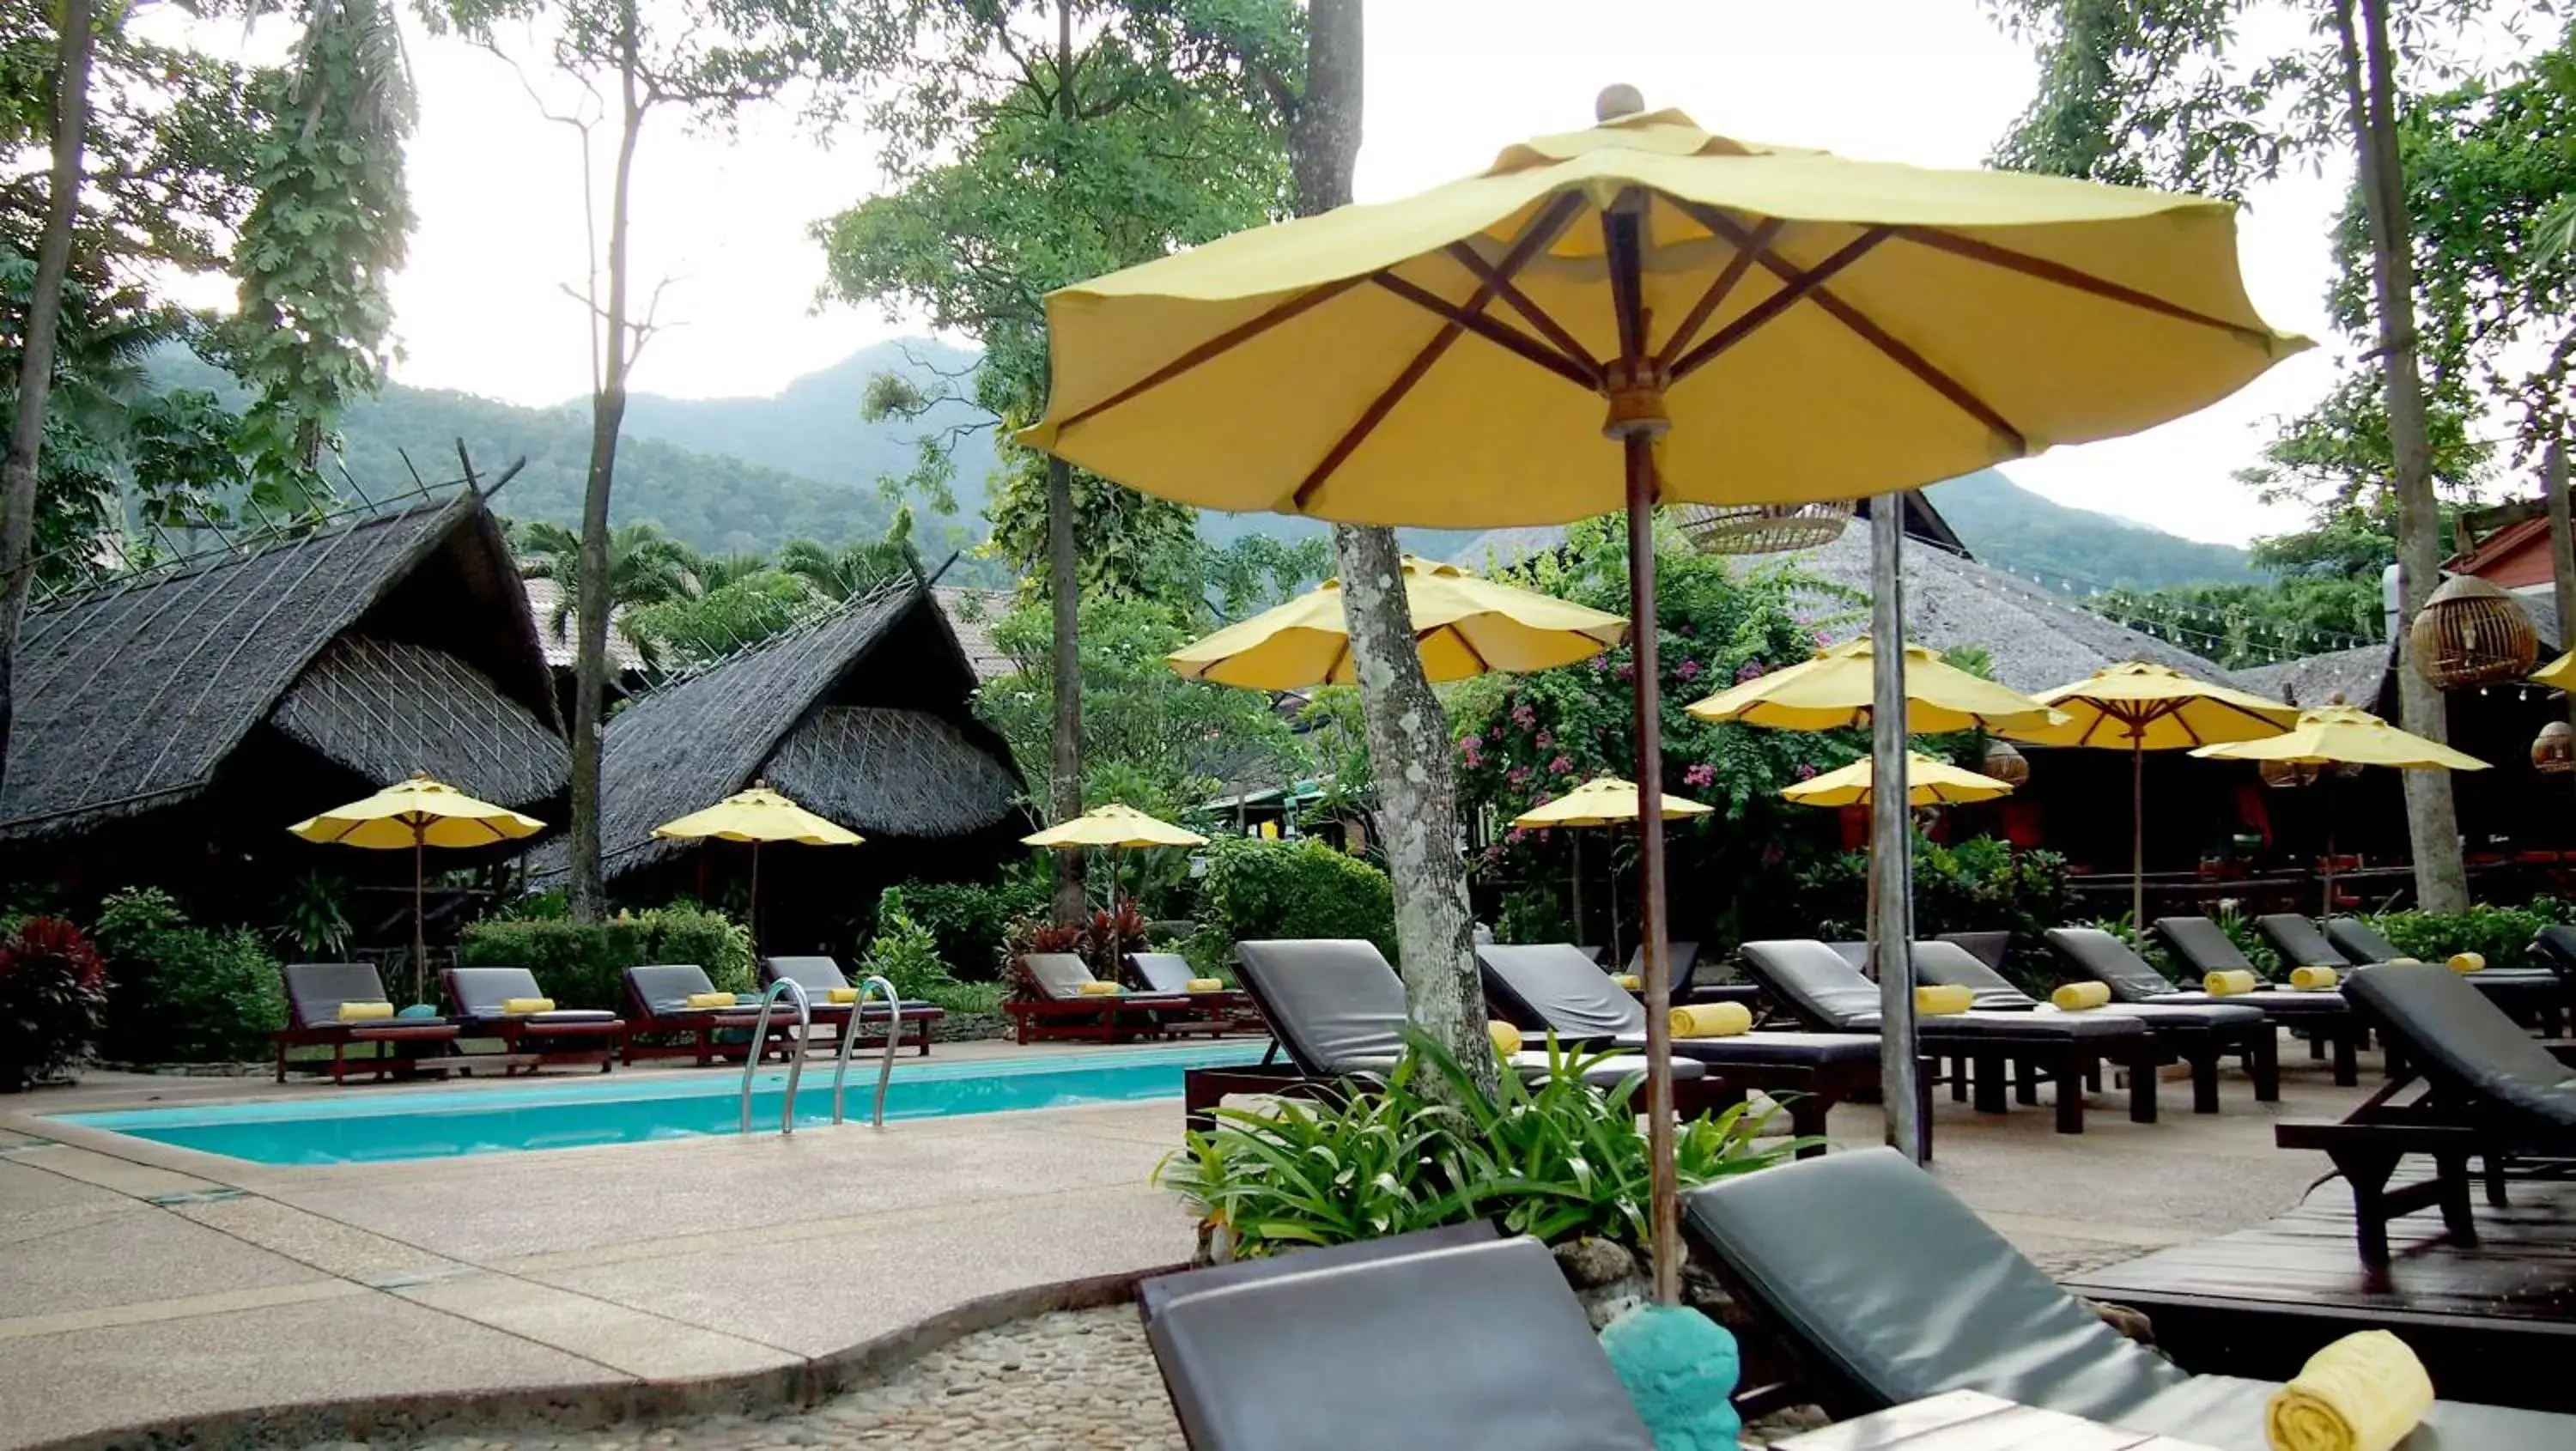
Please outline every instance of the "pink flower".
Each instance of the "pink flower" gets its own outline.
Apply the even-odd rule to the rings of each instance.
[[[1528,833],[1525,829],[1515,827],[1507,833],[1506,842],[1516,844],[1526,839]]]
[[[1546,769],[1549,774],[1564,775],[1571,774],[1573,770],[1573,763],[1567,755],[1560,753],[1552,758],[1548,763]]]
[[[1554,738],[1551,732],[1541,729],[1534,738],[1534,746],[1540,750],[1550,750],[1554,744]]]
[[[1535,725],[1536,715],[1534,708],[1528,702],[1522,702],[1515,705],[1509,714],[1513,722],[1525,728]]]
[[[1490,733],[1490,739],[1497,744],[1504,740],[1504,728],[1498,723],[1492,729]]]
[[[1634,666],[1632,662],[1623,662],[1616,669],[1616,677],[1622,681],[1631,681],[1634,676]]]
[[[1508,780],[1515,787],[1526,784],[1532,774],[1529,766],[1514,767],[1508,774]]]
[[[1761,661],[1748,661],[1739,668],[1735,675],[1735,682],[1741,684],[1761,677],[1767,673],[1767,668]]]
[[[1712,785],[1715,779],[1715,769],[1712,764],[1702,763],[1690,767],[1684,774],[1685,784],[1693,788],[1704,788]]]
[[[1701,672],[1701,667],[1698,661],[1692,658],[1685,658],[1675,669],[1676,676],[1686,681],[1695,679]]]
[[[1800,762],[1793,769],[1793,774],[1798,781],[1805,781],[1811,779],[1818,774],[1817,768],[1810,763]]]

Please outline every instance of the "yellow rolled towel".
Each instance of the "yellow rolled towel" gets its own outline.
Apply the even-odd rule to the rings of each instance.
[[[2062,984],[2051,993],[2051,1001],[2060,1011],[2075,1012],[2098,1008],[2110,1002],[2111,994],[2108,984],[2097,981]]]
[[[852,987],[833,987],[826,989],[826,1002],[837,1005],[854,1004],[859,1001],[859,989]]]
[[[2222,996],[2256,992],[2262,987],[2261,979],[2250,970],[2239,969],[2207,973],[2203,981],[2204,990],[2213,995]]]
[[[504,1015],[526,1015],[551,1012],[555,1010],[555,1001],[547,997],[512,997],[503,999],[501,1006]]]
[[[1500,1057],[1509,1058],[1522,1050],[1522,1038],[1520,1032],[1513,1024],[1497,1020],[1489,1020],[1487,1026],[1495,1052]]]
[[[1733,1001],[1680,1006],[1670,1010],[1668,1017],[1671,1035],[1677,1038],[1707,1038],[1736,1036],[1749,1031],[1752,1025],[1752,1014],[1745,1005]]]
[[[2385,1330],[2372,1330],[2345,1336],[2311,1356],[2299,1374],[2276,1391],[2266,1409],[2266,1436],[2272,1451],[2387,1451],[2408,1436],[2436,1401],[2433,1387],[2417,1356],[2400,1340]]]
[[[2448,959],[2448,965],[2453,972],[2467,974],[2484,970],[2487,964],[2482,954],[2471,952],[2456,953]]]
[[[689,993],[685,1000],[686,1006],[695,1009],[730,1008],[736,1005],[738,999],[732,992],[710,992]]]
[[[1204,978],[1193,978],[1187,981],[1186,990],[1194,993],[1224,991],[1226,986],[1222,979],[1208,977]]]
[[[2319,965],[2308,965],[2295,968],[2290,975],[2290,984],[2293,988],[2303,990],[2318,990],[2333,989],[2340,986],[2340,974],[2331,967]]]
[[[370,1002],[344,1001],[338,1005],[337,1015],[339,1020],[345,1022],[379,1021],[395,1018],[395,1006],[389,1002]]]
[[[1613,984],[1628,992],[1641,992],[1645,988],[1642,975],[1630,973],[1621,973],[1612,975]]]
[[[2389,965],[2420,965],[2421,959],[2411,956],[2400,956],[2389,959]]]
[[[1974,1004],[1974,992],[1963,985],[1919,985],[1915,990],[1916,1010],[1920,1016],[1945,1016],[1969,1012]]]
[[[1117,995],[1122,992],[1121,986],[1115,983],[1097,980],[1090,980],[1080,984],[1079,993],[1085,996],[1100,996]]]

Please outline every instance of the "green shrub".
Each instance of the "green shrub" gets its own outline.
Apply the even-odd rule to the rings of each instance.
[[[134,1062],[239,1062],[265,1056],[269,1036],[285,1026],[287,1012],[279,965],[257,934],[243,928],[215,929],[193,926],[173,899],[159,889],[141,888],[112,893],[103,903],[92,933],[108,963],[111,986],[107,1041],[112,1056]]]
[[[2429,962],[2443,962],[2456,953],[2473,952],[2483,955],[2490,967],[2524,966],[2530,963],[2528,947],[2543,926],[2569,921],[2569,903],[2543,897],[2522,908],[2475,905],[2465,912],[2449,914],[2409,911],[2378,915],[2366,920],[2404,954]]]
[[[862,973],[885,976],[902,999],[936,1000],[933,994],[958,984],[939,954],[933,934],[907,914],[908,893],[902,888],[887,888],[879,898],[875,931],[861,962]]]
[[[2076,901],[2063,856],[2046,850],[2019,848],[1985,835],[1944,847],[1917,833],[1913,843],[1915,930],[1924,939],[1951,932],[2004,930],[2011,933],[2012,956],[2003,969],[2025,989],[2043,994],[2063,977],[2045,947],[2044,931],[2074,920]],[[1809,866],[1797,876],[1797,899],[1816,936],[1826,940],[1855,940],[1862,936],[1868,854],[1848,851]]]
[[[908,918],[932,934],[938,958],[959,978],[982,981],[1000,976],[1008,925],[1016,918],[1045,909],[1048,894],[1043,881],[1034,876],[1022,876],[994,883],[906,883],[900,888]]]
[[[1247,940],[1358,937],[1373,941],[1392,963],[1397,957],[1391,885],[1384,871],[1315,840],[1273,841],[1222,837],[1210,843],[1201,891],[1202,925],[1184,950],[1201,973],[1231,965],[1233,943]]]
[[[1638,1247],[1647,1241],[1651,1170],[1630,1100],[1636,1081],[1602,1094],[1584,1084],[1584,1071],[1600,1059],[1563,1054],[1534,1085],[1508,1073],[1492,1094],[1479,1089],[1440,1046],[1416,1032],[1383,1089],[1358,1092],[1344,1106],[1319,1108],[1287,1100],[1266,1111],[1219,1109],[1214,1132],[1185,1134],[1185,1146],[1157,1167],[1157,1182],[1177,1192],[1238,1258],[1266,1255],[1284,1247],[1330,1245],[1484,1218],[1552,1243],[1595,1236]],[[1768,1165],[1796,1151],[1801,1141],[1755,1144],[1767,1120],[1739,1106],[1683,1124],[1675,1142],[1677,1179],[1684,1189]],[[1443,1082],[1440,1102],[1415,1087],[1427,1075]]]
[[[76,1066],[88,1054],[98,1031],[106,996],[104,962],[73,924],[57,917],[23,918],[0,943],[0,1092],[13,1092],[55,1077]]]
[[[626,1005],[622,974],[626,967],[658,963],[694,963],[704,968],[717,989],[739,992],[751,990],[755,979],[749,935],[744,927],[719,913],[691,906],[670,906],[585,924],[558,917],[488,918],[467,926],[459,943],[459,962],[468,966],[515,966],[530,969],[542,990],[564,1008],[623,1010]]]

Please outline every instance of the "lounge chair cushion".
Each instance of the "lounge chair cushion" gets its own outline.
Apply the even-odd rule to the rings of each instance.
[[[2048,929],[2043,937],[2053,951],[2081,972],[2113,987],[2115,997],[2124,1002],[2146,1001],[2178,992],[2176,985],[2119,938],[2099,928],[2060,927]]]
[[[1789,1065],[1820,1067],[1878,1061],[1882,1054],[1878,1037],[1866,1034],[1760,1030],[1721,1038],[1672,1040],[1677,1071],[1687,1064],[1720,1070],[1734,1066]],[[1646,1044],[1643,1035],[1613,1039],[1610,1045],[1624,1052],[1642,1053]]]
[[[1069,953],[1026,953],[1020,959],[1025,974],[1047,997],[1057,1000],[1076,1000],[1084,994],[1084,984],[1098,981],[1079,956]]]
[[[1932,941],[1916,941],[1911,945],[1915,975],[1919,983],[1960,987],[1970,990],[1975,1009],[1990,1011],[2032,1011],[2040,1003],[1961,944],[1946,938]]]
[[[1441,1245],[1419,1251],[1321,1263],[1331,1250],[1291,1256],[1280,1273],[1233,1281],[1200,1292],[1176,1286],[1146,1328],[1188,1442],[1197,1451],[1284,1451],[1387,1446],[1471,1446],[1483,1451],[1649,1451],[1654,1444],[1546,1248],[1530,1239]]]
[[[697,964],[656,964],[630,967],[624,970],[630,995],[657,1015],[685,1015],[706,1010],[692,1008],[688,1000],[695,995],[712,994],[715,989],[705,970]]]
[[[1402,981],[1373,944],[1356,938],[1240,942],[1236,950],[1242,978],[1261,1004],[1280,1042],[1300,1068],[1313,1075],[1334,1076],[1391,1065],[1400,1054],[1407,1007]]]
[[[2012,935],[2008,929],[1941,933],[1936,940],[1959,945],[1987,967],[2000,971],[2008,957]]]
[[[2154,931],[2189,967],[2197,977],[2219,971],[2254,971],[2253,965],[2218,923],[2205,916],[2189,915],[2157,918],[2154,924]]]
[[[1137,1298],[1142,1319],[1150,1325],[1171,1302],[1184,1296],[1326,1268],[1341,1268],[1448,1247],[1493,1243],[1503,1236],[1491,1220],[1478,1219],[1455,1225],[1258,1258],[1152,1276],[1137,1283]]]
[[[470,1018],[512,1018],[535,1023],[567,1024],[589,1022],[616,1022],[614,1012],[579,1009],[554,1009],[532,1014],[511,1014],[504,1007],[508,999],[545,998],[531,970],[515,967],[462,967],[448,970],[445,974],[449,992],[460,1014]]]
[[[836,961],[829,956],[813,955],[764,957],[762,961],[764,983],[774,983],[781,980],[794,981],[814,999],[825,999],[833,990],[849,990],[852,985]]]
[[[345,1002],[386,1002],[390,999],[374,966],[363,963],[301,963],[284,965],[282,972],[296,1024],[307,1027],[327,1027],[339,1023],[339,1006]]]
[[[1676,989],[1692,982],[1700,960],[1700,942],[1689,940],[1667,942],[1669,981]],[[1632,951],[1624,971],[1642,978],[1646,971],[1644,945],[1641,941]]]
[[[2256,929],[2282,957],[2284,967],[2311,966],[2346,968],[2355,965],[2356,960],[2340,949],[2311,919],[2296,913],[2264,914],[2254,919]]]
[[[1741,950],[1746,962],[1774,995],[1788,1003],[1800,1018],[1830,1031],[1876,1033],[1880,1027],[1879,985],[1864,977],[1828,945],[1811,939],[1746,943]],[[2056,1042],[2071,1038],[2135,1040],[2145,1029],[2134,1019],[2092,1014],[1973,1012],[1918,1019],[1916,1032],[1926,1040],[1984,1039]]]
[[[1828,945],[1855,971],[1868,972],[1871,955],[1871,944],[1866,941],[1838,941]]]
[[[1201,976],[1180,953],[1131,953],[1127,959],[1150,990],[1157,993],[1188,993],[1193,991],[1190,984]]]
[[[2576,927],[2553,924],[2540,929],[2530,946],[2534,955],[2559,969],[2576,971]]]
[[[2340,950],[2347,961],[2356,964],[2384,963],[2406,955],[2361,918],[2348,916],[2329,918],[2324,927],[2325,936]]]
[[[2467,980],[2440,964],[2386,964],[2360,969],[2348,980],[2345,991],[2405,1042],[2407,1057],[2437,1082],[2524,1111],[2558,1127],[2576,1127],[2576,1069],[2562,1063]]]
[[[1488,992],[1516,1021],[1537,1025],[1570,1042],[1643,1035],[1646,1029],[1645,1011],[1639,1001],[1569,943],[1515,946],[1481,945],[1475,950]]]

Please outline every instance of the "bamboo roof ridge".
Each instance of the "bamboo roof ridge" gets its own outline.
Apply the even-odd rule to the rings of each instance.
[[[550,796],[567,785],[568,763],[559,738],[535,713],[500,692],[487,676],[454,656],[419,645],[352,634],[335,639],[279,702],[269,718],[285,733],[364,778],[395,782],[416,771],[451,784],[469,796],[523,804]]]

